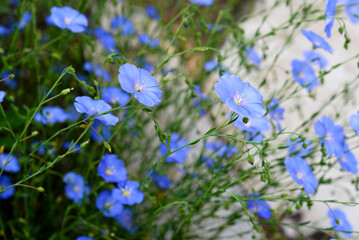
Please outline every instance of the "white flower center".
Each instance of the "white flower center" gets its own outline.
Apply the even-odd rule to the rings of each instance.
[[[301,180],[303,176],[301,172],[297,172],[296,175],[296,177],[300,180]]]
[[[72,21],[72,19],[67,17],[65,17],[65,22],[66,24],[70,24]]]

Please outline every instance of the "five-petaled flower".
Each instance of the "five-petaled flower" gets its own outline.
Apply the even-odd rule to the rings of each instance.
[[[334,121],[328,117],[324,115],[325,116],[322,116],[321,120],[317,120],[314,125],[315,130],[316,134],[320,137],[324,137],[319,141],[323,144],[327,154],[331,156],[335,154],[337,157],[341,157],[343,155],[344,151],[345,135],[343,127],[339,125],[335,125]]]
[[[75,33],[84,32],[88,24],[87,18],[76,10],[70,7],[65,6],[60,8],[58,7],[52,7],[51,10],[51,14],[47,19],[47,23],[54,25],[62,29],[67,29]]]
[[[104,155],[99,165],[97,170],[99,175],[106,181],[109,182],[117,182],[124,181],[127,179],[126,174],[127,176],[127,171],[122,160],[118,158],[115,154],[104,154]]]
[[[118,183],[118,188],[113,189],[112,192],[113,198],[121,203],[125,205],[131,205],[138,204],[142,202],[144,198],[144,194],[139,190],[138,191],[139,185],[139,183],[135,181],[127,180]]]
[[[251,212],[252,211],[253,213],[257,213],[258,217],[265,219],[269,219],[272,215],[272,212],[270,211],[270,207],[268,203],[262,200],[258,199],[252,199],[247,201],[247,205]],[[256,193],[253,193],[247,196],[250,198],[256,198],[260,197],[260,194]]]
[[[86,96],[80,96],[75,98],[75,102],[74,105],[76,109],[79,113],[85,113],[90,116],[100,114],[104,112],[109,111],[113,108],[103,100],[94,100],[90,97]],[[119,119],[110,113],[109,113],[93,117],[98,120],[107,125],[110,125],[115,126]]]
[[[297,156],[293,156],[295,157],[286,157],[284,163],[290,175],[295,182],[299,184],[304,186],[304,189],[307,194],[314,194],[315,190],[318,186],[318,182],[308,163],[304,160]]]
[[[232,75],[225,75],[220,77],[218,83],[214,84],[214,87],[220,99],[234,112],[240,115],[240,117],[262,117],[266,111],[262,104],[263,98],[261,94],[253,87],[248,83],[244,83],[238,76]]]
[[[121,213],[123,209],[123,205],[119,202],[113,198],[111,191],[107,190],[105,190],[100,192],[96,200],[96,207],[100,210],[101,210],[104,216],[107,217],[114,217]]]
[[[122,89],[127,92],[131,94],[141,103],[148,107],[152,107],[160,103],[161,101],[162,90],[158,86],[158,84],[156,80],[150,73],[145,70],[128,63],[126,63],[119,68],[119,72],[118,79]]]

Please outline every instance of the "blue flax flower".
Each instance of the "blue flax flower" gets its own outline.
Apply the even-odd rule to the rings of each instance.
[[[4,98],[6,94],[6,92],[4,91],[0,91],[0,103],[3,102]]]
[[[130,99],[130,95],[126,92],[122,90],[122,89],[118,87],[111,86],[109,87],[103,88],[102,95],[102,99],[107,102],[107,103],[121,106],[126,104]]]
[[[66,183],[65,189],[65,193],[68,198],[74,201],[74,203],[81,203],[82,199],[90,192],[90,188],[86,185],[84,178],[79,174],[72,172],[67,172],[63,178],[63,182]]]
[[[285,110],[285,109],[279,106],[279,99],[277,98],[273,98],[271,102],[267,105],[271,119],[272,119],[276,122],[278,130],[281,131],[282,129],[282,127],[280,121],[284,120],[283,114]]]
[[[299,137],[298,139],[289,141],[285,144],[288,146],[287,150],[291,157],[291,155],[298,156],[303,158],[309,155],[309,154],[313,152],[313,143],[312,145],[311,141],[304,141],[306,148],[303,147],[303,142]]]
[[[93,238],[86,236],[80,236],[75,240],[95,240]]]
[[[118,29],[120,29],[122,35],[131,35],[135,33],[136,31],[133,24],[131,20],[125,17],[121,16],[115,16],[112,20],[111,24],[111,28],[115,30]]]
[[[292,70],[292,74],[295,80],[302,86],[304,86],[310,91],[316,86],[318,85],[318,81],[315,73],[313,69],[310,64],[306,61],[303,61],[295,59],[291,62]]]
[[[144,197],[144,195],[139,189],[138,191],[139,185],[139,183],[135,181],[127,180],[118,183],[118,188],[113,189],[112,192],[113,198],[121,203],[125,205],[130,205],[139,204],[143,201]]]
[[[0,154],[0,171],[4,168],[4,171],[9,172],[17,173],[20,171],[20,167],[18,159],[15,156],[7,154],[8,153],[2,153],[4,154]],[[3,167],[5,166],[5,168]]]
[[[114,52],[118,52],[118,50],[116,48],[116,43],[112,33],[108,32],[103,29],[99,27],[97,28],[96,28],[94,32],[96,39],[98,39],[108,53]]]
[[[0,36],[4,36],[10,34],[12,31],[13,30],[2,25],[0,25]]]
[[[100,210],[101,210],[104,216],[107,217],[111,218],[116,216],[121,213],[123,209],[123,205],[113,198],[112,195],[111,191],[107,190],[105,190],[100,192],[96,200],[96,207]]]
[[[325,39],[312,31],[306,30],[302,30],[301,33],[317,48],[321,48],[330,53],[333,53],[333,49],[332,48]]]
[[[119,215],[118,214],[115,218],[119,225],[131,234],[132,234],[137,231],[138,227],[139,226],[133,226],[134,221],[133,217],[133,213],[131,209],[127,209],[126,207]]]
[[[89,63],[91,62],[85,62],[84,66],[84,70],[95,75],[96,77],[100,79],[103,73],[103,80],[105,81],[109,81],[111,80],[111,76],[110,73],[104,70],[103,69],[99,64]]]
[[[332,37],[331,36],[331,30],[333,26],[334,22],[335,13],[335,9],[337,2],[337,0],[327,0],[324,16],[325,18],[325,31],[328,38]]]
[[[124,181],[127,179],[126,174],[127,176],[127,171],[122,160],[117,157],[117,155],[113,154],[104,154],[104,155],[101,161],[98,166],[98,170],[97,168],[98,173],[105,181],[110,182],[117,182]]]
[[[253,87],[248,83],[243,83],[241,79],[237,76],[233,75],[225,75],[220,77],[218,83],[214,84],[214,87],[219,97],[232,111],[237,113],[241,117],[262,117],[266,111],[262,104],[263,98],[261,94]]]
[[[104,101],[102,100],[94,100],[90,97],[86,96],[80,96],[75,98],[75,101],[74,105],[76,109],[79,113],[85,113],[90,116],[91,116],[102,113],[108,111],[112,109],[112,107]],[[119,119],[110,113],[93,117],[98,120],[107,125],[110,125],[115,126]]]
[[[328,215],[331,220],[331,224],[334,229],[335,230],[342,233],[345,237],[351,237],[352,235],[351,230],[352,232],[352,227],[349,221],[347,220],[345,212],[339,209],[329,209],[328,211]],[[342,232],[344,231],[349,231],[347,232]]]
[[[138,40],[139,40],[141,44],[145,45],[149,45],[149,47],[154,48],[158,47],[159,43],[159,40],[155,38],[153,38],[146,34],[139,34],[138,36]]]
[[[96,120],[95,120],[90,131],[90,137],[96,142],[103,142],[103,140],[107,142],[113,134],[109,127],[110,126],[105,125],[100,122]]]
[[[41,112],[37,112],[34,118],[36,122],[41,123],[45,125],[51,124],[62,123],[69,119],[68,117],[68,113],[63,109],[59,107],[55,106],[47,106],[46,108],[45,106]]]
[[[54,25],[62,29],[67,29],[75,33],[84,32],[88,24],[87,18],[76,10],[66,6],[60,8],[58,7],[52,7],[51,10],[51,14],[48,18],[47,21],[49,24]]]
[[[211,60],[204,63],[204,68],[206,72],[209,72],[213,70],[219,70],[219,65],[217,60]],[[227,67],[222,64],[221,67],[225,72],[224,74],[230,74],[230,73]]]
[[[272,212],[270,211],[270,207],[268,203],[262,200],[258,199],[247,200],[247,205],[251,212],[252,211],[253,213],[257,213],[258,217],[265,219],[269,219],[272,215]],[[260,194],[254,193],[251,194],[247,196],[250,198],[256,198],[260,197]]]
[[[314,194],[315,190],[318,186],[318,182],[308,163],[304,160],[301,158],[297,156],[293,157],[286,157],[284,163],[290,175],[295,182],[299,184],[304,186],[304,189],[307,194]]]
[[[255,118],[248,118],[248,122],[246,123],[245,124],[241,118],[239,118],[233,122],[234,125],[240,129],[249,132],[254,133],[258,133],[258,132],[263,134],[265,132],[270,129],[270,125],[269,121],[266,117],[262,116],[263,117]]]
[[[357,113],[350,116],[349,124],[351,128],[355,131],[356,131],[357,135],[359,135],[359,110]]]
[[[321,68],[325,68],[328,64],[328,63],[325,57],[316,51],[309,50],[311,51],[303,51],[304,58],[309,62],[315,64],[316,64]]]
[[[19,29],[22,30],[24,29],[31,19],[31,13],[27,11],[28,12],[24,12],[18,26]]]
[[[358,172],[357,164],[357,160],[355,156],[350,150],[347,144],[345,142],[344,149],[344,155],[338,158],[339,163],[342,168],[343,169],[348,172],[355,174],[359,173]]]
[[[261,56],[258,53],[253,47],[247,47],[246,49],[246,53],[247,59],[250,63],[254,65],[258,65],[262,60]]]
[[[200,6],[208,6],[213,4],[213,0],[190,0],[191,3],[196,4]]]
[[[321,120],[317,120],[314,125],[315,130],[316,134],[320,137],[325,137],[319,141],[324,145],[325,150],[326,148],[326,152],[329,156],[333,155],[337,155],[335,156],[340,157],[343,155],[344,151],[344,147],[345,135],[343,127],[339,125],[335,125],[334,121],[328,117],[326,116],[322,116]]]
[[[147,15],[151,18],[157,21],[160,20],[160,16],[159,13],[156,8],[152,5],[148,4],[145,9]]]
[[[0,177],[0,189],[9,187],[9,186],[13,185],[11,181],[10,177],[4,174],[3,173]],[[14,195],[15,189],[15,187],[12,187],[8,189],[1,193],[0,194],[0,199],[2,199],[4,200],[9,198]]]
[[[166,162],[171,163],[176,162],[180,164],[184,163],[187,157],[188,153],[189,149],[190,150],[189,146],[187,146],[173,153],[169,156],[166,158]],[[179,133],[173,132],[171,134],[171,138],[169,143],[170,147],[170,150],[173,151],[180,148],[185,145],[188,144],[188,141],[182,138]],[[168,152],[166,147],[162,142],[160,145],[160,151],[162,155],[166,155]]]
[[[232,157],[232,156],[238,152],[238,149],[235,148],[227,144],[220,142],[206,142],[205,145],[206,148],[210,150],[215,152],[217,156],[221,157],[225,156],[228,158]]]
[[[153,171],[155,172],[152,172],[151,177],[152,179],[159,188],[167,190],[168,189],[169,189],[172,183],[172,182],[169,178],[164,175],[159,175],[157,171]]]
[[[343,0],[339,3],[342,4],[346,5],[345,8],[346,11],[350,21],[355,24],[359,22],[359,4],[358,0]]]
[[[119,72],[118,79],[122,89],[127,92],[133,95],[138,101],[146,106],[151,107],[155,106],[161,102],[161,98],[162,92],[158,85],[157,81],[150,73],[145,70],[128,63],[126,63],[119,68]]]

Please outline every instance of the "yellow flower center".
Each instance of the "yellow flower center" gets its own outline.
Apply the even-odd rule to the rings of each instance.
[[[236,104],[239,105],[242,103],[243,99],[239,93],[237,92],[233,99]]]
[[[74,191],[77,192],[80,190],[78,185],[75,185],[73,188]]]
[[[106,202],[105,204],[105,208],[109,208],[111,206],[111,202]]]
[[[65,17],[65,22],[66,24],[70,24],[72,20],[73,19],[69,18]]]
[[[112,171],[109,169],[108,168],[105,172],[106,175],[112,175]]]
[[[123,196],[124,196],[126,197],[130,195],[130,192],[126,190],[122,190]]]
[[[143,88],[143,87],[139,82],[137,83],[136,83],[135,87],[134,87],[137,92],[140,92]]]

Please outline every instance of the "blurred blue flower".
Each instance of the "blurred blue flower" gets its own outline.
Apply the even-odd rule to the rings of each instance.
[[[287,156],[289,157],[286,157],[284,163],[290,175],[295,182],[299,184],[304,186],[304,189],[307,194],[314,194],[315,190],[318,186],[318,182],[308,163],[304,160],[301,158],[297,156],[291,157]]]
[[[160,16],[159,13],[156,8],[152,5],[148,4],[145,9],[147,15],[151,18],[157,21],[160,20]]]
[[[133,218],[133,212],[129,209],[125,208],[120,214],[115,217],[116,220],[120,225],[122,227],[126,230],[131,234],[132,234],[137,231],[138,227],[139,226],[133,226],[134,221]]]
[[[153,64],[148,61],[147,60],[145,57],[137,57],[135,61],[137,62],[135,63],[138,63],[140,67],[152,74],[153,73],[155,69],[153,65]]]
[[[84,32],[87,26],[88,26],[88,22],[86,16],[80,13],[76,10],[70,7],[65,6],[60,8],[58,7],[52,7],[51,10],[51,14],[47,19],[47,23],[53,25],[54,25],[62,29],[67,29],[75,33]]]
[[[81,203],[81,202],[86,195],[90,193],[90,187],[86,186],[84,178],[79,174],[72,172],[67,172],[63,178],[63,182],[66,184],[65,189],[65,193],[68,198],[74,201],[74,203]]]
[[[219,72],[219,65],[217,60],[211,60],[204,63],[204,68],[206,72],[211,72],[209,71],[218,70]],[[224,70],[224,74],[230,74],[230,73],[227,67],[222,64],[220,68]]]
[[[74,145],[74,142],[70,141],[72,142],[68,141],[64,141],[66,142],[63,142],[62,146],[67,150],[69,150],[72,145],[73,147],[72,151],[77,153],[82,151],[81,147],[80,149],[81,145],[79,144]]]
[[[301,33],[317,48],[321,48],[330,53],[333,53],[333,49],[332,48],[325,39],[312,31],[306,30],[302,30]]]
[[[262,60],[261,56],[258,53],[253,47],[246,47],[245,52],[246,50],[247,59],[250,63],[254,65],[258,65]]]
[[[118,52],[118,50],[116,48],[116,43],[112,33],[108,32],[103,29],[99,27],[97,27],[94,32],[96,39],[98,39],[108,53],[114,52]]]
[[[4,36],[10,34],[12,31],[13,30],[2,25],[0,25],[0,36]]]
[[[222,25],[218,24],[207,23],[206,25],[208,30],[210,31],[214,31],[219,32],[223,31],[223,29],[224,29]]]
[[[139,40],[141,44],[145,45],[149,45],[149,47],[154,48],[158,47],[159,45],[159,40],[155,38],[153,38],[146,34],[139,34],[138,36],[138,40]]]
[[[328,63],[325,57],[319,53],[315,51],[309,50],[311,51],[303,51],[303,54],[306,60],[311,63],[316,64],[321,68],[325,68],[328,64]]]
[[[85,62],[84,66],[84,70],[95,75],[96,77],[100,79],[103,73],[103,80],[105,81],[109,81],[111,80],[111,76],[110,73],[105,70],[98,64],[91,63],[89,62]]]
[[[113,154],[104,154],[102,159],[98,166],[97,171],[100,176],[107,182],[116,182],[125,181],[127,178],[127,171],[124,164],[122,160],[117,157],[117,155]]]
[[[57,123],[62,123],[68,120],[68,113],[63,109],[57,106],[45,106],[41,112],[37,112],[34,118],[35,121],[42,124],[46,125],[51,124],[53,125]]]
[[[337,2],[337,0],[327,0],[324,16],[325,18],[325,31],[328,38],[332,37],[331,36],[331,30],[333,26],[334,22],[335,13],[335,9]]]
[[[103,142],[103,140],[107,142],[113,134],[109,127],[109,126],[103,124],[99,121],[95,120],[93,123],[92,127],[90,130],[90,135],[92,139],[96,142]],[[100,133],[101,137],[99,135]]]
[[[118,183],[118,188],[115,188],[112,190],[113,198],[121,203],[125,205],[130,205],[139,204],[143,201],[144,197],[144,195],[139,189],[138,191],[139,185],[139,183],[135,181],[127,180]]]
[[[359,110],[357,113],[350,116],[349,124],[351,128],[355,131],[356,131],[357,135],[359,135]]]
[[[27,11],[28,12],[24,12],[20,21],[18,25],[19,29],[19,30],[23,30],[29,22],[31,19],[31,13]]]
[[[7,154],[8,153],[4,153],[0,154],[0,172],[3,167],[5,172],[10,172],[17,173],[20,171],[20,167],[18,159],[15,156]],[[5,165],[5,169],[4,167]]]
[[[241,118],[246,117],[262,117],[266,111],[262,104],[263,98],[261,94],[253,87],[248,83],[243,83],[241,79],[237,76],[233,75],[225,75],[220,77],[218,83],[214,83],[214,87],[218,96],[232,111],[237,113]]]
[[[159,175],[157,171],[153,171],[155,172],[152,172],[151,177],[154,182],[159,188],[167,190],[168,189],[169,189],[172,183],[172,182],[169,178],[164,175]]]
[[[308,140],[304,142],[306,146],[306,148],[303,147],[303,141],[299,138],[295,140],[291,140],[285,143],[287,144],[284,144],[288,146],[288,150],[287,148],[289,154],[292,155],[298,156],[303,158],[309,155],[314,149],[312,142]]]
[[[191,3],[196,4],[200,6],[208,6],[213,4],[213,0],[190,0]]]
[[[258,217],[265,219],[269,219],[272,215],[272,211],[271,213],[269,204],[262,200],[258,199],[253,199],[251,200],[247,200],[247,205],[251,212],[252,211],[253,213],[257,213]],[[261,196],[261,195],[257,193],[253,193],[248,195],[249,198],[257,198]]]
[[[80,236],[75,240],[95,240],[93,238],[86,236]]]
[[[338,158],[339,163],[342,169],[353,174],[357,174],[358,172],[357,164],[357,160],[354,154],[350,151],[349,147],[345,142],[344,149],[344,155]]]
[[[245,124],[241,118],[239,118],[233,122],[234,125],[240,129],[249,132],[256,133],[260,132],[262,134],[268,130],[270,129],[270,125],[269,121],[266,117],[262,116],[257,118],[253,117],[248,118],[248,122],[246,123]]]
[[[4,82],[3,83],[8,86],[12,89],[15,89],[17,86],[17,81],[13,78],[8,77],[12,74],[14,74],[16,76],[20,73],[17,71],[11,71],[13,72],[7,71],[5,71],[1,74],[0,79],[6,79],[2,81]]]
[[[331,220],[331,224],[334,229],[335,230],[341,233],[346,237],[351,237],[352,235],[351,230],[352,232],[352,227],[349,221],[347,220],[345,212],[339,209],[328,209],[327,215],[328,213],[328,215]],[[342,232],[344,231],[349,231],[347,232]]]
[[[318,85],[318,81],[315,73],[313,69],[307,61],[303,61],[295,59],[291,62],[292,70],[292,74],[294,78],[300,85],[305,87],[306,88],[310,91],[316,86]]]
[[[6,92],[4,91],[0,91],[0,103],[3,102],[4,98],[6,94]]]
[[[269,102],[267,106],[269,110],[270,117],[276,122],[278,130],[281,131],[282,129],[282,127],[280,121],[284,120],[283,114],[285,110],[285,109],[279,106],[279,99],[277,98],[272,98],[271,102]]]
[[[111,28],[115,30],[118,29],[120,29],[122,35],[131,35],[135,33],[136,31],[133,24],[131,20],[125,17],[121,16],[115,16],[112,20],[111,24]]]
[[[9,187],[9,186],[13,185],[10,178],[6,174],[2,174],[0,177],[0,189]],[[2,199],[4,200],[9,198],[14,195],[15,189],[15,187],[12,187],[8,189],[1,193],[0,194],[0,199]]]
[[[232,157],[232,156],[238,152],[238,149],[227,144],[220,142],[206,142],[205,145],[206,148],[210,150],[215,152],[218,156],[222,157],[225,156],[228,158]]]
[[[122,106],[126,104],[130,99],[130,95],[126,92],[121,89],[122,88],[111,86],[103,88],[102,93],[102,99],[108,103],[111,104]]]
[[[184,163],[187,157],[190,148],[191,147],[187,146],[173,153],[169,156],[166,158],[166,162],[171,163],[176,162],[180,164]],[[188,144],[188,141],[187,141],[180,136],[181,135],[175,132],[171,132],[171,138],[169,143],[170,147],[170,151],[173,151],[182,147],[187,144]],[[168,152],[165,145],[162,142],[160,145],[160,151],[162,155],[166,155]]]
[[[320,137],[324,137],[324,138],[320,140],[321,144],[324,144],[324,148],[326,149],[326,153],[330,156],[335,154],[337,157],[341,157],[343,155],[344,151],[344,147],[345,135],[343,127],[339,125],[335,125],[334,121],[328,117],[324,115],[325,116],[322,116],[321,120],[317,120],[314,125],[315,130],[316,134]]]
[[[141,103],[145,106],[152,107],[160,103],[161,101],[162,90],[158,86],[158,84],[156,80],[150,73],[145,70],[128,63],[126,63],[119,68],[119,72],[118,79],[122,89],[131,94]]]
[[[355,24],[359,22],[359,4],[358,0],[342,0],[338,3],[346,5],[345,8],[346,11],[350,21]]]
[[[74,105],[76,109],[79,113],[85,113],[89,116],[91,116],[102,113],[108,111],[109,111],[113,108],[103,100],[94,100],[90,97],[86,96],[80,96],[75,98],[75,102]],[[107,125],[110,125],[115,126],[119,119],[112,114],[111,113],[107,113],[107,114],[96,116],[93,118],[98,120]]]
[[[96,207],[100,210],[101,210],[104,216],[110,218],[115,217],[122,212],[123,208],[123,205],[113,198],[112,195],[111,191],[107,190],[105,190],[100,192],[96,200]]]

